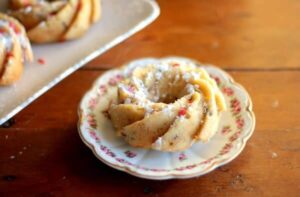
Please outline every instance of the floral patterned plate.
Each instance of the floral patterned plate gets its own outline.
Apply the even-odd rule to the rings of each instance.
[[[99,103],[110,102],[103,97],[112,88],[116,88],[117,83],[122,79],[122,75],[123,69],[117,69],[109,71],[100,77],[82,99],[79,108],[79,115],[80,119],[78,127],[80,135],[83,141],[94,153],[97,158],[109,166],[139,177],[159,180],[177,178],[188,178],[203,175],[231,161],[238,156],[245,146],[246,142],[253,133],[255,125],[255,117],[252,111],[252,102],[247,92],[242,86],[238,84],[226,73],[220,69],[210,65],[204,65],[189,59],[177,57],[169,57],[163,59],[175,58],[181,61],[191,61],[205,68],[216,81],[219,87],[223,91],[228,106],[228,110],[222,114],[217,134],[207,143],[198,142],[185,151],[172,153],[149,150],[131,147],[120,138],[116,136],[113,127],[103,114],[103,109],[99,109]],[[133,61],[126,65],[128,67],[135,67],[147,63],[161,61],[161,59],[147,58]]]

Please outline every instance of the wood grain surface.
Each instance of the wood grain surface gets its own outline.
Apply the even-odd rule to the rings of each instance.
[[[95,60],[60,83],[29,106],[0,128],[0,196],[173,196],[299,196],[300,192],[300,47],[300,1],[296,0],[189,0],[159,0],[162,15],[153,24]],[[231,162],[202,177],[184,180],[152,181],[137,178],[115,170],[101,163],[81,141],[77,132],[77,106],[83,95],[91,86],[94,80],[109,68],[116,67],[135,58],[150,56],[160,57],[169,55],[178,55],[194,58],[200,61],[216,64],[226,70],[249,91],[253,101],[257,122],[256,130],[241,155]]]

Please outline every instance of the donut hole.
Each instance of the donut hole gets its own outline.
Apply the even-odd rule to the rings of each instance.
[[[191,76],[187,77],[185,72],[180,68],[171,68],[163,70],[163,71],[154,66],[150,66],[146,68],[138,68],[132,73],[132,77],[129,83],[137,89],[139,93],[135,93],[135,97],[143,98],[150,101],[154,103],[160,103],[169,104],[173,103],[179,99],[194,92],[196,87],[189,83],[189,79]]]
[[[146,81],[145,82],[145,86],[147,89],[148,95],[148,99],[152,101],[152,102],[156,102],[168,104],[172,103],[186,95],[190,94],[190,92],[187,88],[188,84],[183,78],[181,74],[169,72],[163,74],[166,76],[160,78],[159,80],[151,81],[150,83]]]
[[[156,89],[155,91],[151,90],[149,91],[149,95],[148,97],[152,102],[169,104],[172,103],[181,98],[185,95],[186,92],[183,92],[182,89],[184,89],[184,85],[183,87],[173,86],[171,85],[166,88],[164,87],[154,88]],[[163,84],[162,86],[164,86]]]
[[[161,96],[159,97],[158,101],[155,102],[158,102],[168,104],[174,103],[174,102],[180,98],[179,96],[170,94],[165,94],[167,95]]]

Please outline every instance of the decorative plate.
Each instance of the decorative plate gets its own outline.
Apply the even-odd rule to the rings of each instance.
[[[33,45],[33,50],[36,61],[25,66],[25,70],[20,80],[12,86],[6,87],[0,87],[0,125],[20,111],[45,92],[69,75],[99,55],[121,42],[148,25],[157,18],[160,12],[159,8],[156,2],[152,0],[102,0],[102,17],[100,21],[94,24],[82,38],[62,43],[55,43],[39,45]],[[0,0],[0,11],[4,11],[8,0]]]
[[[99,116],[98,104],[102,102],[109,102],[102,98],[108,88],[116,86],[121,77],[122,68],[109,71],[104,74],[96,81],[91,90],[88,91],[81,101],[79,108],[79,115],[80,119],[78,127],[80,135],[83,141],[94,153],[97,158],[106,164],[114,168],[121,170],[138,177],[159,180],[177,178],[188,178],[203,175],[231,161],[238,156],[245,146],[246,142],[253,133],[255,125],[255,117],[252,111],[252,102],[247,92],[242,86],[238,84],[226,73],[220,69],[210,65],[204,65],[189,59],[177,57],[167,57],[172,59],[176,58],[181,61],[191,61],[203,66],[216,81],[220,89],[224,93],[228,108],[222,115],[217,134],[207,143],[198,142],[185,151],[170,153],[131,147],[121,138],[117,137],[113,128],[109,121],[104,121]],[[155,62],[159,59],[149,58],[132,61],[127,66],[135,67],[147,63]]]

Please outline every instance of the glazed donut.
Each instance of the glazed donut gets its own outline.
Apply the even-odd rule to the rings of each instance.
[[[0,85],[9,85],[13,83],[20,78],[23,70],[23,65],[25,61],[33,61],[33,56],[31,46],[27,37],[24,27],[15,19],[4,14],[0,13]]]
[[[184,150],[191,146],[195,141],[207,141],[214,135],[217,130],[221,112],[225,110],[226,106],[223,95],[215,82],[204,69],[192,63],[188,63],[170,60],[157,64],[152,64],[135,68],[130,75],[118,85],[118,102],[111,105],[109,109],[109,113],[112,123],[116,129],[118,135],[123,137],[129,144],[135,147],[149,148],[164,151],[177,151]]]
[[[78,38],[85,34],[89,27],[100,18],[100,4],[99,0],[58,0],[54,1],[36,0],[12,0],[10,4],[10,15],[18,19],[25,27],[30,41],[37,43],[44,43],[71,40]]]

